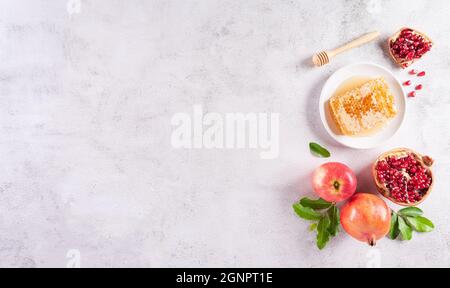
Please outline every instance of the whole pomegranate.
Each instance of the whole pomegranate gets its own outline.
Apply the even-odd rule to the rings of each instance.
[[[375,195],[366,193],[357,193],[341,208],[340,217],[341,225],[346,232],[357,240],[368,243],[370,246],[374,246],[378,240],[387,235],[390,229],[391,213],[390,209],[383,200]]]
[[[356,190],[357,182],[355,172],[344,164],[336,162],[328,162],[318,167],[313,174],[313,189],[320,197],[329,202],[336,203],[347,199],[353,195]]]

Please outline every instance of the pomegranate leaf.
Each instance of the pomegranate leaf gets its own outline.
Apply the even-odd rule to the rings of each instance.
[[[313,200],[306,197],[294,204],[293,203],[293,208],[297,215],[302,218],[307,220],[318,221],[313,223],[309,226],[309,230],[312,231],[317,230],[317,234],[316,241],[317,247],[321,250],[323,249],[332,237],[336,236],[339,230],[340,223],[339,214],[339,209],[333,204],[326,201],[322,199]],[[315,211],[317,210],[323,210],[321,211]]]
[[[316,230],[317,229],[318,223],[315,222],[313,223],[309,226],[309,231],[311,231],[311,232]]]
[[[404,208],[398,211],[398,214],[402,216],[412,216],[410,217],[421,216],[423,213],[424,212],[420,209],[416,207],[406,207],[408,208]]]
[[[397,238],[400,232],[398,225],[398,217],[396,213],[392,211],[391,221],[389,234],[389,238],[393,240]]]
[[[434,225],[428,218],[422,217],[423,211],[416,207],[408,207],[400,210],[396,213],[392,210],[391,224],[389,234],[389,238],[395,239],[400,233],[402,240],[409,240],[412,238],[412,234],[413,230],[417,232],[429,232],[434,229]]]
[[[402,217],[398,217],[398,225],[402,239],[403,240],[411,240],[412,238],[412,231],[411,227],[407,225],[405,221]]]
[[[300,200],[300,204],[306,207],[313,208],[311,209],[318,210],[325,209],[331,207],[332,203],[328,202],[325,200],[321,198],[320,198],[316,200],[310,199],[306,197],[305,197]]]
[[[340,221],[339,214],[339,208],[338,208],[334,205],[332,205],[328,211],[328,215],[330,219],[330,225],[328,229],[328,231],[332,237],[336,236],[339,230]]]
[[[312,208],[303,206],[301,203],[295,203],[293,206],[294,211],[296,212],[298,216],[304,219],[309,220],[321,220],[322,216],[321,214],[313,210]]]
[[[318,144],[313,142],[310,142],[309,145],[310,150],[314,155],[322,157],[327,158],[331,156],[330,152],[325,148]]]
[[[317,236],[317,241],[316,243],[318,248],[321,250],[325,247],[328,242],[330,238],[329,228],[330,224],[330,220],[327,213],[320,220],[318,225],[317,228],[318,233]]]
[[[434,228],[434,224],[428,219],[424,217],[420,216],[415,216],[417,217],[406,217],[406,221],[408,225],[416,231],[419,232],[429,232],[433,230]]]

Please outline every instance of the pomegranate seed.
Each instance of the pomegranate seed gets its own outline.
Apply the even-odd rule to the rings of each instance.
[[[427,72],[423,71],[419,73],[418,72],[417,76],[422,77],[426,75],[426,73]]]
[[[412,51],[410,52],[406,55],[406,59],[408,60],[412,60],[414,58],[415,54],[415,53],[416,52]]]
[[[421,90],[423,86],[424,85],[420,84],[416,86],[415,89],[416,90]]]
[[[408,97],[415,97],[416,96],[416,92],[415,91],[411,91],[408,95]]]
[[[404,82],[403,85],[406,86],[410,86],[411,84],[411,80],[408,80]]]
[[[417,74],[417,71],[414,69],[410,70],[409,73],[410,75],[414,75]]]

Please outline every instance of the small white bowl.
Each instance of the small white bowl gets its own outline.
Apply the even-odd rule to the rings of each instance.
[[[322,89],[319,102],[319,106],[320,116],[323,124],[330,136],[340,143],[346,146],[359,149],[368,149],[378,146],[392,137],[398,130],[401,126],[405,116],[406,110],[406,96],[401,83],[389,70],[379,65],[371,63],[359,63],[346,66],[334,72],[326,82]],[[381,130],[374,134],[369,136],[348,136],[335,133],[336,129],[331,126],[335,124],[329,117],[329,113],[327,113],[328,105],[327,101],[331,98],[342,83],[353,77],[365,77],[369,78],[384,77],[395,99],[394,102],[397,109],[397,115],[386,124]]]

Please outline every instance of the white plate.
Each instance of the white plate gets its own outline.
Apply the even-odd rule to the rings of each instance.
[[[334,73],[326,82],[323,88],[320,96],[319,105],[320,116],[323,124],[330,136],[343,145],[354,148],[365,149],[376,147],[389,139],[397,132],[403,122],[406,111],[406,95],[399,80],[388,70],[378,65],[370,63],[358,63],[343,67]],[[353,137],[337,134],[335,128],[330,127],[334,124],[326,112],[327,106],[327,102],[343,82],[355,76],[373,78],[382,76],[386,80],[395,99],[394,101],[398,111],[397,115],[387,123],[387,125],[373,135],[360,137]]]

